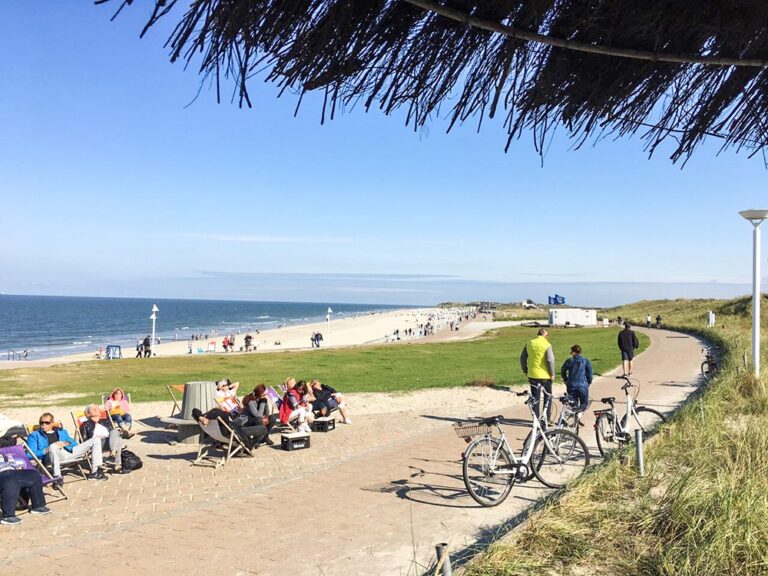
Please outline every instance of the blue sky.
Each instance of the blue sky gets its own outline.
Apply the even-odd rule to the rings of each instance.
[[[295,98],[258,81],[251,84],[254,109],[240,109],[225,96],[222,104],[194,68],[170,63],[163,47],[171,20],[139,40],[148,7],[137,2],[110,23],[117,2],[97,7],[86,1],[68,2],[6,0],[0,4],[0,43],[6,56],[0,63],[0,228],[5,248],[0,255],[0,293],[430,304],[447,300],[544,298],[557,290],[575,304],[606,305],[648,297],[725,296],[748,293],[751,279],[751,227],[738,216],[739,209],[768,208],[768,176],[762,158],[718,152],[717,140],[700,149],[684,168],[670,162],[662,149],[649,161],[639,138],[591,142],[576,151],[565,136],[555,137],[542,164],[527,135],[504,153],[505,135],[499,122],[485,122],[480,134],[469,124],[445,134],[445,123],[438,119],[416,133],[399,118],[354,109],[321,127],[319,99],[306,97],[298,116],[294,118]]]

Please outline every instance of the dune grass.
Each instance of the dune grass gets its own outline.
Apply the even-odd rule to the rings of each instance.
[[[315,377],[347,392],[388,392],[407,391],[433,387],[449,387],[475,383],[509,385],[526,383],[519,365],[519,355],[526,341],[535,335],[535,328],[507,328],[492,331],[482,338],[473,341],[394,345],[330,350],[227,355],[208,355],[110,361],[91,361],[45,368],[34,368],[0,371],[0,396],[22,396],[30,393],[51,397],[66,394],[58,403],[79,404],[85,399],[119,385],[131,392],[134,402],[167,399],[166,385],[189,381],[228,378],[241,381],[246,389],[259,383],[278,384],[288,376],[307,379]],[[592,361],[597,373],[605,372],[618,364],[615,329],[551,329],[551,339],[558,364],[566,358],[570,346],[578,342]],[[641,348],[647,346],[648,339],[641,337]]]
[[[666,325],[699,332],[721,346],[725,356],[724,369],[716,380],[698,397],[688,402],[675,417],[669,435],[661,435],[646,449],[647,478],[638,478],[632,468],[622,467],[616,457],[582,477],[560,498],[551,502],[508,542],[496,544],[467,570],[468,576],[540,574],[559,575],[603,574],[700,576],[734,574],[768,574],[768,435],[768,392],[765,385],[741,366],[742,351],[749,346],[751,302],[744,298],[730,301],[690,300],[643,302],[605,312],[638,321],[648,314],[661,314]],[[705,330],[706,312],[713,309],[718,316],[718,328]]]

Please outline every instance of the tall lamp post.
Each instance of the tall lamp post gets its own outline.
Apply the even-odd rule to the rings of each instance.
[[[752,330],[752,351],[754,371],[755,376],[759,379],[760,373],[760,320],[761,316],[760,267],[760,226],[768,217],[768,210],[758,210],[753,209],[740,212],[740,215],[753,225],[753,307]]]
[[[151,351],[153,356],[156,356],[155,345],[156,347],[155,332],[155,325],[157,317],[157,312],[159,312],[159,309],[155,303],[152,308],[152,313],[150,317],[149,317],[152,321]]]
[[[333,312],[333,311],[329,306],[326,314],[327,324],[327,333],[326,331],[327,336],[330,336],[330,326],[331,316]]]

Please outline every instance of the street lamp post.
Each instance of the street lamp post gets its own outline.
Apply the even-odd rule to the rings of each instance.
[[[333,311],[329,306],[326,314],[327,324],[327,332],[326,330],[327,337],[330,337],[330,326],[331,316],[333,312]]]
[[[156,347],[155,332],[155,325],[157,317],[157,312],[159,312],[159,309],[155,303],[152,308],[152,313],[150,317],[149,317],[152,321],[151,351],[152,355],[156,357],[155,345]]]
[[[752,330],[752,351],[754,371],[755,376],[759,379],[760,373],[760,320],[761,316],[760,267],[760,226],[768,217],[768,210],[757,210],[756,209],[741,211],[739,214],[753,225],[753,307]]]

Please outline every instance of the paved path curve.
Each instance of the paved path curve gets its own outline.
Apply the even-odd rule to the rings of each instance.
[[[70,500],[54,504],[54,516],[29,518],[18,528],[0,530],[0,544],[6,553],[0,564],[0,574],[40,573],[69,575],[85,569],[102,575],[131,573],[158,574],[191,574],[392,575],[421,574],[434,557],[434,544],[447,541],[454,552],[497,534],[509,520],[528,509],[546,491],[535,482],[515,487],[505,504],[493,509],[479,508],[467,494],[461,481],[460,456],[464,443],[454,435],[450,425],[454,420],[476,415],[468,402],[466,413],[375,415],[326,435],[314,433],[312,450],[290,453],[274,450],[259,450],[255,459],[236,459],[219,471],[189,467],[189,457],[146,436],[142,449],[147,466],[140,472],[101,483],[75,482],[69,485]],[[695,338],[663,330],[650,330],[651,347],[636,359],[634,374],[641,384],[640,401],[669,413],[697,387],[701,343]],[[612,373],[594,380],[591,396],[622,396]],[[527,419],[528,413],[517,397],[509,396],[509,404],[494,411],[512,419]],[[581,432],[596,454],[590,421]],[[507,433],[520,441],[528,430],[510,426]],[[517,350],[510,352],[510,362],[517,362]]]

